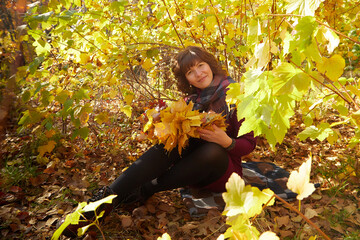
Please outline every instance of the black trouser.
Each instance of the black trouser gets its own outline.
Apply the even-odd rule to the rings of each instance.
[[[184,149],[180,157],[177,148],[170,152],[166,152],[163,145],[156,145],[150,148],[109,186],[119,196],[119,200],[123,199],[132,192],[135,188],[142,188],[148,196],[161,191],[168,190],[191,185],[200,187],[205,186],[213,182],[222,176],[226,172],[228,164],[228,156],[226,150],[217,144],[208,142],[198,139],[190,139],[188,147]]]

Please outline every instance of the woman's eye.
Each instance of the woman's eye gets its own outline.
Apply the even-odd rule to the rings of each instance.
[[[192,74],[191,73],[191,71],[189,71],[185,74],[188,75]]]

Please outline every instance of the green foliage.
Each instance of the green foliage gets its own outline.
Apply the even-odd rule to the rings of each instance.
[[[295,1],[278,1],[276,7],[269,1],[247,5],[237,1],[198,1],[194,3],[170,0],[149,3],[145,1],[135,2],[126,0],[113,2],[76,1],[71,4],[67,1],[51,0],[48,5],[32,4],[25,19],[29,23],[28,40],[37,56],[27,67],[21,69],[18,78],[23,87],[22,99],[28,106],[19,122],[23,131],[29,126],[41,125],[44,129],[62,128],[63,133],[70,133],[73,139],[79,137],[85,139],[91,134],[87,121],[94,118],[99,125],[113,116],[95,110],[100,102],[119,101],[119,111],[133,118],[133,97],[147,101],[156,98],[172,99],[177,98],[170,72],[171,56],[181,47],[188,45],[200,45],[214,53],[235,79],[241,81],[241,92],[236,90],[228,98],[238,105],[239,118],[246,118],[239,135],[253,130],[256,135],[264,135],[274,150],[277,143],[281,143],[290,126],[289,119],[294,115],[296,103],[300,102],[299,113],[308,112],[308,105],[301,104],[310,92],[318,92],[312,102],[327,97],[328,102],[342,101],[336,107],[351,116],[351,121],[341,123],[350,124],[357,128],[357,78],[338,80],[353,61],[348,61],[347,54],[339,49],[349,43],[353,48],[354,56],[358,55],[355,32],[348,28],[349,24],[359,30],[354,13],[357,8],[349,1],[341,1],[339,8],[347,11],[336,25],[332,26],[329,17],[334,10],[322,7],[332,1]],[[309,126],[299,137],[302,141],[307,138],[336,142],[339,137],[332,125]]]
[[[111,201],[117,196],[115,195],[111,195],[95,202],[92,202],[88,204],[86,202],[82,202],[78,204],[78,206],[75,211],[70,214],[67,215],[64,222],[62,224],[54,233],[51,239],[58,240],[62,233],[70,224],[75,225],[79,224],[79,222],[84,221],[88,221],[91,219],[84,219],[83,213],[86,212],[93,212],[95,213],[95,217],[93,221],[89,224],[83,227],[78,229],[78,236],[81,236],[85,234],[89,227],[93,226],[93,225],[97,227],[101,230],[99,226],[99,219],[103,216],[104,212],[104,211],[101,212],[97,214],[97,208],[104,204],[109,203],[113,202]]]
[[[226,231],[223,236],[227,239],[259,239],[260,234],[256,228],[252,225],[251,218],[261,213],[263,209],[263,205],[274,205],[273,192],[269,189],[265,189],[261,191],[257,188],[246,185],[243,179],[235,173],[233,173],[226,184],[227,192],[223,193],[223,197],[226,204],[223,214],[228,217],[227,224],[231,226]]]
[[[22,38],[31,49],[33,56],[28,65],[18,69],[17,80],[21,87],[21,100],[25,108],[19,120],[19,132],[33,131],[39,139],[45,132],[53,130],[73,139],[80,138],[87,140],[91,134],[98,134],[94,129],[105,127],[108,121],[116,121],[118,114],[123,114],[130,118],[137,117],[138,112],[133,111],[139,102],[147,103],[156,99],[174,100],[178,98],[171,73],[172,57],[179,49],[188,45],[202,46],[216,55],[230,74],[238,83],[230,85],[228,101],[237,105],[239,118],[245,118],[239,133],[243,134],[251,131],[266,138],[273,150],[282,142],[290,126],[290,120],[295,113],[302,114],[305,128],[297,137],[301,140],[326,140],[333,144],[344,139],[335,127],[346,124],[355,130],[349,145],[355,147],[360,140],[359,74],[358,67],[360,52],[359,5],[350,0],[300,0],[261,1],[205,0],[191,2],[183,0],[139,1],[128,0],[114,1],[83,1],[51,0],[45,5],[37,2],[31,5],[25,18],[27,25],[27,35]],[[50,154],[60,141],[50,134],[38,150],[38,156]],[[330,121],[325,117],[328,111],[336,112],[336,121]],[[117,103],[118,109],[112,109],[106,105],[110,100]]]

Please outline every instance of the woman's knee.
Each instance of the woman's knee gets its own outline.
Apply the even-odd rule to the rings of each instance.
[[[218,163],[224,161],[228,161],[228,157],[227,153],[225,149],[219,145],[214,143],[209,143],[202,146],[199,152],[199,158],[209,163],[214,162],[214,163]]]

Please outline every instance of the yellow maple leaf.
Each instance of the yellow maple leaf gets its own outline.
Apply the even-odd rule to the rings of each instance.
[[[343,74],[345,65],[345,61],[341,55],[336,54],[329,58],[323,57],[322,60],[324,61],[317,63],[317,67],[319,72],[324,74],[332,81],[337,81],[342,74]]]
[[[287,183],[287,187],[294,192],[298,194],[296,198],[299,200],[301,200],[307,197],[312,194],[315,190],[314,184],[309,182],[310,180],[311,164],[312,160],[312,156],[310,155],[307,161],[303,163],[300,167],[298,171],[292,171],[289,178]]]
[[[49,153],[55,148],[56,142],[52,140],[50,141],[45,145],[39,146],[38,148],[39,156],[41,157],[47,152]]]
[[[225,118],[219,114],[213,112],[209,113],[201,113],[197,110],[192,110],[194,105],[191,101],[188,105],[183,98],[177,101],[170,103],[168,107],[160,111],[160,120],[155,123],[152,117],[154,110],[149,110],[147,114],[148,119],[149,119],[144,128],[144,132],[147,132],[149,139],[156,143],[165,144],[164,148],[169,152],[177,146],[179,154],[187,146],[189,138],[193,137],[198,138],[200,137],[197,131],[200,128],[204,128],[211,129],[214,124],[223,129],[226,130]]]

